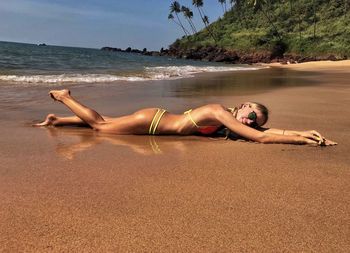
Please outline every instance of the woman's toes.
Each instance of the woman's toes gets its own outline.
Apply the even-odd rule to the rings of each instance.
[[[68,96],[70,95],[70,91],[68,89],[65,89],[61,90],[52,90],[49,92],[49,96],[50,95],[52,99],[60,101],[63,97]]]
[[[46,121],[40,122],[42,123],[33,124],[33,126],[47,126],[54,125],[54,121],[58,118],[53,114],[48,114],[45,120]]]

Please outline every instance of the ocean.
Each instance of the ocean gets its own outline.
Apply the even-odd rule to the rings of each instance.
[[[208,72],[242,71],[247,70],[257,70],[259,67],[245,65],[233,65],[178,59],[161,56],[145,56],[140,54],[121,52],[110,52],[97,49],[69,47],[55,46],[39,46],[34,44],[30,44],[7,42],[0,42],[0,81],[1,85],[22,85],[26,86],[39,85],[99,83],[109,83],[132,82],[152,80],[163,80],[193,77],[194,74]]]

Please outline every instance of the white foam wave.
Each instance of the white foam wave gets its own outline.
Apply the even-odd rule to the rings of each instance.
[[[84,83],[109,82],[122,81],[140,81],[145,80],[145,78],[139,77],[133,76],[135,77],[127,77],[119,76],[104,74],[63,74],[61,75],[28,75],[30,76],[22,75],[0,75],[0,80],[3,81],[13,82],[28,83],[71,83],[75,82]]]
[[[185,66],[171,66],[153,67],[145,68],[147,73],[154,78],[159,79],[184,78],[182,77],[193,77],[194,74],[209,72],[217,72],[238,71],[255,70],[262,69],[262,67],[256,67],[234,66],[230,67],[226,66],[194,66],[189,65]]]
[[[219,72],[234,71],[257,70],[263,67],[259,67],[227,66],[191,66],[186,66],[146,67],[142,73],[133,76],[105,74],[71,74],[49,75],[0,75],[0,81],[20,83],[29,83],[36,84],[45,83],[49,84],[64,83],[107,83],[121,81],[133,82],[137,81],[156,80],[160,80],[184,78],[193,77],[194,74],[208,72]]]

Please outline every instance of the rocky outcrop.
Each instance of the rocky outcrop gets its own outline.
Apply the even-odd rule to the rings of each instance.
[[[184,49],[173,47],[168,48],[170,49],[162,49],[159,51],[147,51],[146,47],[142,51],[138,49],[133,49],[129,47],[124,50],[120,49],[121,48],[105,47],[101,48],[101,50],[106,51],[134,53],[150,56],[168,56],[178,58],[196,60],[215,62],[219,62],[237,64],[271,63],[273,62],[290,63],[294,63],[323,60],[344,60],[333,55],[329,55],[314,57],[309,57],[284,53],[285,49],[282,45],[277,45],[272,51],[258,52],[252,52],[250,53],[224,49],[219,47],[211,46],[188,49]]]
[[[129,47],[124,50],[120,48],[108,47],[102,47],[101,50],[104,51],[118,52],[133,53],[145,55],[150,56],[159,56],[164,54],[169,50],[164,50],[163,48],[159,51],[148,51],[147,48],[144,48],[142,51],[138,49],[134,49],[130,47]]]
[[[221,48],[212,46],[195,48],[196,49],[183,49],[172,47],[169,48],[166,53],[161,54],[179,58],[198,60],[239,64],[267,63],[277,62],[286,63],[294,63],[311,61],[328,60],[342,60],[345,58],[338,58],[333,55],[329,55],[314,57],[309,57],[284,53],[285,49],[282,45],[275,45],[277,46],[270,51],[258,52],[242,52],[231,50]]]
[[[112,52],[120,51],[118,52],[124,51],[120,48],[106,47],[102,47],[101,50],[104,51],[114,51]]]

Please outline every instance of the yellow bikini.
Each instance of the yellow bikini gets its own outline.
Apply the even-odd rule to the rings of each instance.
[[[158,108],[156,113],[153,118],[151,124],[149,128],[149,134],[151,135],[155,135],[156,130],[162,117],[166,111],[167,110],[163,109]]]
[[[198,125],[191,115],[192,109],[189,110],[184,112],[188,117],[193,124],[198,130],[198,132],[205,135],[209,135],[214,133],[221,127],[219,126],[202,126]],[[157,128],[161,119],[166,111],[165,109],[157,108],[157,111],[154,116],[150,125],[149,130],[149,135],[155,135],[156,133]],[[232,113],[234,112],[236,108],[228,108]]]
[[[187,114],[189,119],[190,119],[190,120],[194,125],[195,126],[198,128],[200,128],[200,126],[195,122],[190,113],[192,112],[192,109],[188,109],[190,110],[184,112],[183,114]]]
[[[191,115],[192,109],[189,110],[184,112],[184,114],[186,114],[190,120],[197,129],[198,132],[205,135],[210,135],[216,132],[220,127],[218,126],[199,126],[196,122],[192,117]]]

